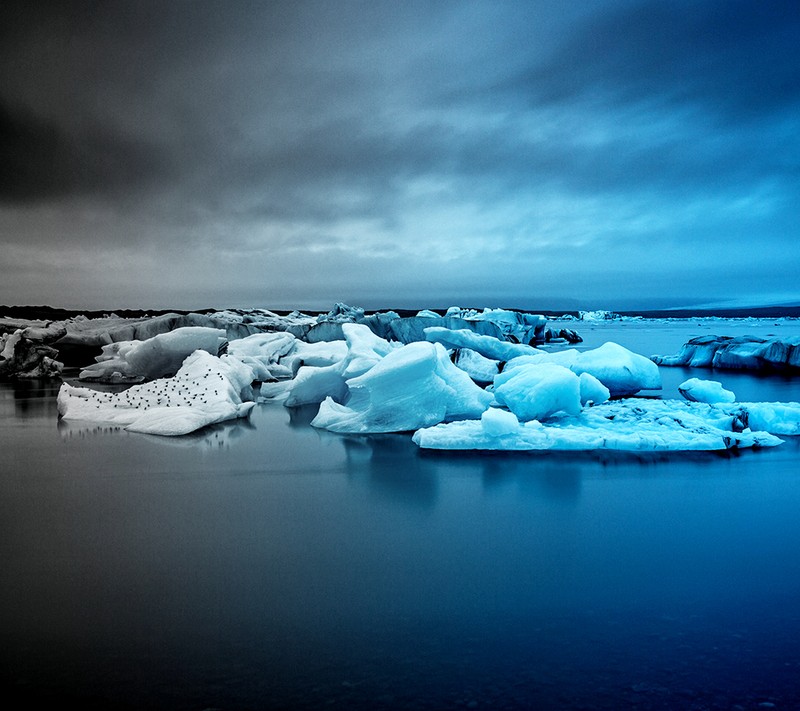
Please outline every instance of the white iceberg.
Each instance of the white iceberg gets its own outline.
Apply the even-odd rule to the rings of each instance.
[[[311,424],[316,427],[344,433],[376,433],[408,431],[447,420],[480,416],[492,400],[492,395],[479,387],[462,371],[451,362],[443,346],[426,342],[415,342],[392,351],[364,374],[346,381],[349,395],[345,404],[336,403],[330,396],[322,402],[318,413]]]
[[[449,348],[468,348],[477,352],[487,358],[500,361],[507,361],[515,357],[533,355],[543,352],[533,346],[501,340],[492,336],[478,334],[466,329],[449,329],[444,327],[433,326],[424,328],[425,337],[427,341],[440,343]]]
[[[602,449],[636,451],[720,450],[732,448],[776,446],[783,440],[766,431],[741,430],[741,412],[735,415],[712,405],[679,401],[624,399],[585,409],[578,415],[556,417],[545,423],[535,420],[514,425],[513,414],[488,411],[479,419],[448,423],[420,429],[413,436],[413,441],[422,448],[456,450],[597,450]]]
[[[174,375],[188,356],[196,350],[202,350],[214,356],[218,355],[227,342],[226,331],[221,329],[202,327],[181,327],[169,332],[158,334],[145,340],[119,341],[103,346],[101,354],[94,359],[98,362],[80,370],[80,379],[110,382],[140,382],[144,380]]]
[[[329,397],[342,403],[348,395],[347,380],[365,373],[389,353],[400,346],[375,335],[367,325],[343,322],[340,326],[345,340],[335,342],[297,345],[301,353],[308,353],[310,348],[328,348],[330,357],[334,362],[327,365],[304,365],[298,369],[293,380],[277,384],[266,383],[261,386],[260,393],[263,399],[272,401],[283,400],[284,404],[289,407],[319,403]]]
[[[302,366],[324,367],[341,361],[347,353],[347,345],[342,341],[306,343],[286,331],[276,333],[260,333],[230,342],[228,352],[252,367],[256,375],[256,380],[266,382],[294,378]]]
[[[661,377],[656,364],[650,359],[635,353],[613,342],[608,342],[597,348],[585,351],[571,349],[550,353],[542,352],[513,359],[506,364],[504,372],[527,364],[554,363],[568,368],[578,375],[585,373],[592,375],[608,389],[611,397],[622,397],[632,395],[642,390],[659,390],[662,386]]]
[[[579,377],[569,369],[553,363],[526,364],[499,374],[494,379],[494,396],[497,403],[506,407],[522,421],[546,418],[558,412],[563,412],[575,415],[581,411],[580,383]]]
[[[57,398],[59,414],[63,419],[115,425],[136,432],[173,436],[190,433],[207,425],[249,415],[253,406],[251,384],[253,380],[253,370],[232,356],[215,357],[199,349],[187,358],[174,377],[160,379],[139,385],[135,385],[122,392],[112,393],[63,384]]]
[[[727,405],[721,403],[716,407],[735,417],[741,428],[747,428],[755,430],[764,430],[777,435],[800,435],[800,403],[794,402],[747,402]]]
[[[476,383],[487,384],[493,383],[495,377],[500,371],[499,366],[501,362],[488,358],[469,348],[460,348],[453,351],[451,359],[456,366],[468,374]]]
[[[713,381],[696,378],[690,378],[679,385],[678,389],[681,395],[690,401],[709,403],[721,403],[726,402],[731,403],[735,401],[735,395],[732,391],[724,389],[719,381]]]

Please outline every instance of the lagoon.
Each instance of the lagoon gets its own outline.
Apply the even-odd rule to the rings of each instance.
[[[160,438],[105,428],[76,427],[57,421],[56,383],[0,383],[0,552],[0,679],[6,691],[28,699],[141,709],[406,708],[610,709],[793,708],[800,706],[800,441],[790,438],[774,449],[733,453],[636,455],[621,453],[450,453],[418,451],[407,435],[345,437],[309,427],[314,409],[259,405],[249,419],[212,427],[184,438]],[[720,324],[626,322],[577,327],[589,348],[611,339],[643,354],[676,352],[684,341],[703,332],[797,333],[792,323]],[[717,378],[742,400],[800,400],[798,378],[663,368],[664,397],[677,397],[677,384],[689,377]]]

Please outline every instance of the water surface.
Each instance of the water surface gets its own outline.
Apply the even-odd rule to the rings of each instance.
[[[249,421],[217,426],[185,438],[166,439],[101,428],[94,431],[57,422],[54,385],[32,382],[0,385],[0,676],[5,689],[33,700],[165,709],[380,708],[754,709],[800,707],[800,444],[792,438],[778,448],[734,454],[464,454],[419,452],[406,435],[343,437],[308,427],[313,411],[260,405]],[[795,380],[675,369],[665,373],[666,393],[688,376],[714,377],[745,399],[800,400]]]

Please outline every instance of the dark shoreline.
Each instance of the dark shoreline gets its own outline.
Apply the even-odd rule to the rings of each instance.
[[[52,321],[69,319],[82,315],[88,318],[103,318],[112,314],[124,318],[139,318],[159,316],[171,313],[182,314],[196,313],[205,314],[226,310],[245,312],[251,310],[266,309],[266,307],[241,308],[165,309],[113,309],[91,310],[67,309],[43,305],[39,306],[16,306],[0,305],[0,316],[30,320]],[[728,309],[710,309],[694,308],[647,310],[624,310],[611,312],[619,316],[651,318],[707,318],[711,317],[728,318],[761,318],[800,317],[800,306],[772,306]],[[579,317],[579,311],[572,309],[522,309],[507,307],[511,311],[523,311],[527,313],[541,313],[553,317],[566,316]],[[367,310],[371,313],[382,311],[394,311],[403,317],[416,315],[420,309],[392,309],[388,307],[383,309]],[[280,309],[267,309],[281,317],[290,314],[292,310]],[[325,313],[325,310],[302,309],[305,314]],[[447,308],[434,308],[433,311],[444,313]],[[480,310],[484,307],[466,307]]]

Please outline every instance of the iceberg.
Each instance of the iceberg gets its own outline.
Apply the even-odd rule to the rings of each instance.
[[[81,380],[90,380],[106,382],[135,382],[173,375],[177,372],[187,357],[196,350],[202,350],[216,356],[223,350],[227,342],[226,332],[221,329],[202,327],[181,327],[169,332],[156,335],[146,340],[120,341],[103,346],[101,354],[95,358],[96,363],[82,369],[79,376]]]
[[[104,392],[89,388],[62,384],[57,399],[59,413],[62,419],[116,425],[130,431],[170,436],[186,434],[215,423],[248,416],[254,405],[252,390],[253,372],[251,368],[232,356],[217,357],[201,350],[191,353],[173,378],[164,378],[133,386],[120,393]]]
[[[15,328],[11,333],[0,333],[0,377],[30,378],[59,376],[63,368],[63,364],[58,358],[58,351],[51,345],[66,333],[66,329],[61,325],[56,323],[48,325],[30,325],[23,328]]]
[[[620,397],[633,395],[642,390],[659,390],[662,386],[660,374],[657,367],[653,361],[612,342],[608,342],[597,348],[585,351],[570,349],[551,353],[539,352],[534,355],[515,358],[506,364],[504,372],[527,364],[554,363],[568,368],[578,375],[586,373],[594,377],[608,389],[611,397]]]
[[[694,338],[685,343],[678,354],[670,356],[662,355],[654,355],[650,358],[657,364],[667,366],[683,366],[728,369],[763,370],[792,370],[800,368],[800,337],[780,338],[763,338],[752,336],[729,337],[725,336],[707,335]]]
[[[500,340],[501,339],[488,335],[481,335],[467,329],[451,329],[439,326],[430,326],[424,328],[425,339],[430,342],[439,343],[448,348],[468,348],[487,358],[500,361],[507,361],[516,357],[543,354],[544,352],[532,346]]]
[[[319,403],[329,397],[342,403],[348,395],[347,380],[363,374],[379,362],[400,345],[391,343],[377,336],[365,324],[343,323],[340,326],[345,340],[340,342],[313,344],[303,344],[299,341],[297,347],[302,353],[319,346],[334,349],[330,354],[333,362],[327,365],[304,365],[299,367],[293,380],[278,384],[264,383],[261,387],[260,394],[266,400],[283,400],[287,407]]]
[[[348,395],[345,403],[337,403],[331,396],[324,400],[311,424],[316,427],[343,433],[379,433],[409,431],[440,422],[468,417],[478,417],[489,405],[493,396],[475,384],[466,373],[456,367],[450,360],[443,346],[423,341],[405,345],[389,353],[363,374],[346,380]]]
[[[735,402],[735,394],[731,391],[724,389],[720,383],[716,381],[712,381],[696,378],[692,378],[685,381],[678,386],[679,393],[688,400],[699,402],[710,403]]]
[[[512,413],[492,408],[477,419],[441,424],[419,429],[413,436],[413,440],[420,448],[455,450],[559,450],[570,451],[587,450],[662,451],[715,450],[736,448],[776,446],[783,441],[770,432],[742,429],[742,418],[751,411],[744,405],[736,414],[709,404],[672,400],[623,399],[584,409],[580,414],[555,417],[546,423],[536,420],[520,423]],[[778,413],[776,417],[784,428],[788,421],[800,427],[800,405],[795,413]],[[766,425],[766,420],[757,419],[760,410],[756,407],[750,424]]]
[[[228,353],[235,356],[252,368],[256,375],[255,379],[264,382],[289,379],[296,376],[302,366],[324,367],[340,361],[347,354],[347,345],[341,341],[307,343],[286,332],[256,334],[229,342]]]
[[[551,363],[524,365],[499,374],[494,381],[494,396],[497,403],[507,407],[518,418],[523,421],[544,419],[558,412],[563,412],[575,415],[581,411],[580,383],[579,376],[566,367]]]
[[[452,352],[451,359],[456,366],[467,373],[476,383],[485,384],[489,384],[493,383],[495,377],[500,371],[500,362],[495,360],[484,357],[477,352],[468,348],[459,348]]]

